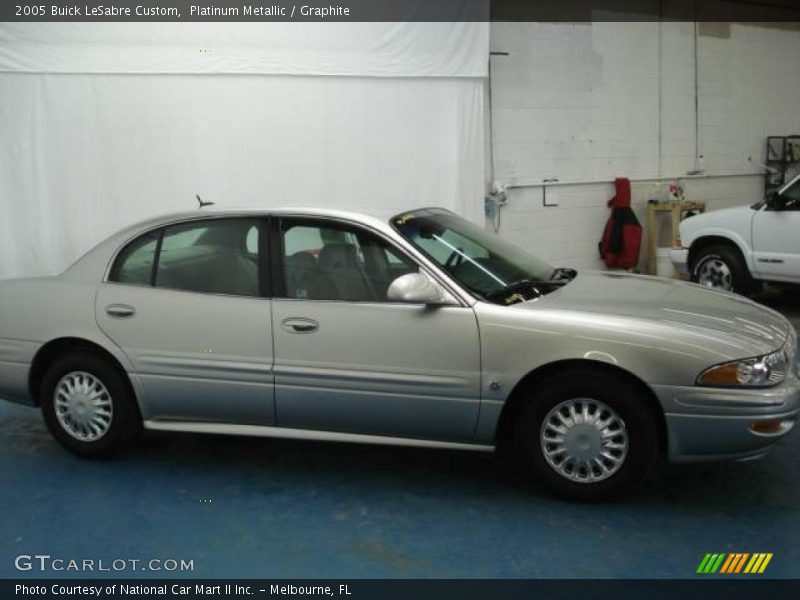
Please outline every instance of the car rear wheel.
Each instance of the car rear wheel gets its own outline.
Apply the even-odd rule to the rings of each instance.
[[[567,499],[593,501],[608,499],[621,495],[646,478],[658,455],[658,429],[654,412],[639,388],[623,378],[592,370],[572,370],[547,379],[530,391],[526,403],[519,414],[515,429],[515,448],[522,465],[556,494]]]
[[[79,456],[94,457],[109,456],[121,449],[136,437],[141,431],[141,418],[127,381],[119,371],[105,360],[92,354],[83,352],[63,356],[55,360],[45,372],[40,393],[40,400],[45,421],[50,433],[66,448]]]
[[[696,258],[692,271],[692,281],[711,288],[734,292],[745,295],[749,295],[757,292],[757,287],[747,267],[738,251],[728,246],[722,245],[716,245],[701,250]]]

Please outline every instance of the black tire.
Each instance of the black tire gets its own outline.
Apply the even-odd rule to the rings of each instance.
[[[700,278],[701,271],[705,268],[708,263],[715,261],[721,261],[727,268],[730,274],[730,278],[733,291],[742,295],[750,296],[760,291],[760,287],[752,277],[738,249],[725,245],[714,245],[700,250],[694,259],[691,272],[691,280],[696,283],[701,283]],[[714,288],[719,286],[710,286]]]
[[[514,446],[517,456],[525,470],[532,474],[552,492],[565,499],[583,501],[603,501],[619,497],[647,478],[659,455],[659,429],[654,411],[640,388],[624,378],[591,369],[574,369],[548,378],[528,391],[528,395],[515,423]],[[599,474],[598,480],[575,481],[560,473],[546,460],[541,436],[546,417],[558,404],[576,399],[589,399],[604,404],[615,412],[624,424],[624,433],[627,437],[627,452],[610,475]]]
[[[51,434],[61,445],[78,456],[95,458],[111,456],[126,446],[140,434],[142,429],[142,420],[129,384],[124,375],[106,360],[92,353],[82,351],[64,355],[56,359],[46,370],[40,388],[40,401],[45,422]],[[107,430],[99,439],[87,441],[79,439],[69,432],[60,421],[56,413],[55,390],[62,378],[69,374],[79,372],[88,373],[99,381],[106,389],[110,398],[111,410],[110,424]]]

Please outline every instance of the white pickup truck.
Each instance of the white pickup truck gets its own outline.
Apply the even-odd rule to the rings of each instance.
[[[750,295],[758,292],[762,281],[800,284],[800,174],[765,200],[753,205],[718,210],[690,217],[680,223],[681,247],[672,249],[671,260],[679,272],[690,277],[692,281],[711,287]]]

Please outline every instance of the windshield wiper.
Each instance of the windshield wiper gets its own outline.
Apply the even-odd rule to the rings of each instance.
[[[491,301],[502,300],[504,304],[508,305],[535,299],[545,295],[569,283],[574,276],[572,273],[578,274],[570,269],[564,269],[568,272],[560,276],[565,277],[572,275],[568,278],[555,278],[557,274],[555,272],[549,280],[541,280],[523,279],[515,280],[506,284],[499,290],[485,294],[486,298]]]
[[[522,289],[527,289],[531,288],[536,289],[536,285],[537,286],[548,282],[544,281],[525,279],[521,279],[510,282],[504,285],[503,291],[514,291]]]
[[[550,282],[521,279],[507,283],[500,289],[486,295],[487,299],[493,300],[498,299],[502,299],[505,304],[511,304],[540,297],[544,294],[537,286],[549,284]]]
[[[554,270],[550,278],[549,283],[566,283],[574,279],[577,275],[577,270],[570,268],[559,267]]]

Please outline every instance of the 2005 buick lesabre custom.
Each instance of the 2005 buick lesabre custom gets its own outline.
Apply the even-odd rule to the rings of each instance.
[[[341,211],[295,210],[199,212],[155,219],[123,230],[89,251],[61,276],[0,282],[0,397],[41,407],[49,430],[67,449],[86,457],[111,453],[133,439],[142,429],[253,435],[484,450],[511,449],[531,472],[562,496],[587,499],[608,497],[643,479],[660,454],[674,461],[759,457],[792,428],[800,408],[796,334],[786,318],[745,298],[691,284],[633,275],[556,269],[445,209],[422,209],[384,221]]]

